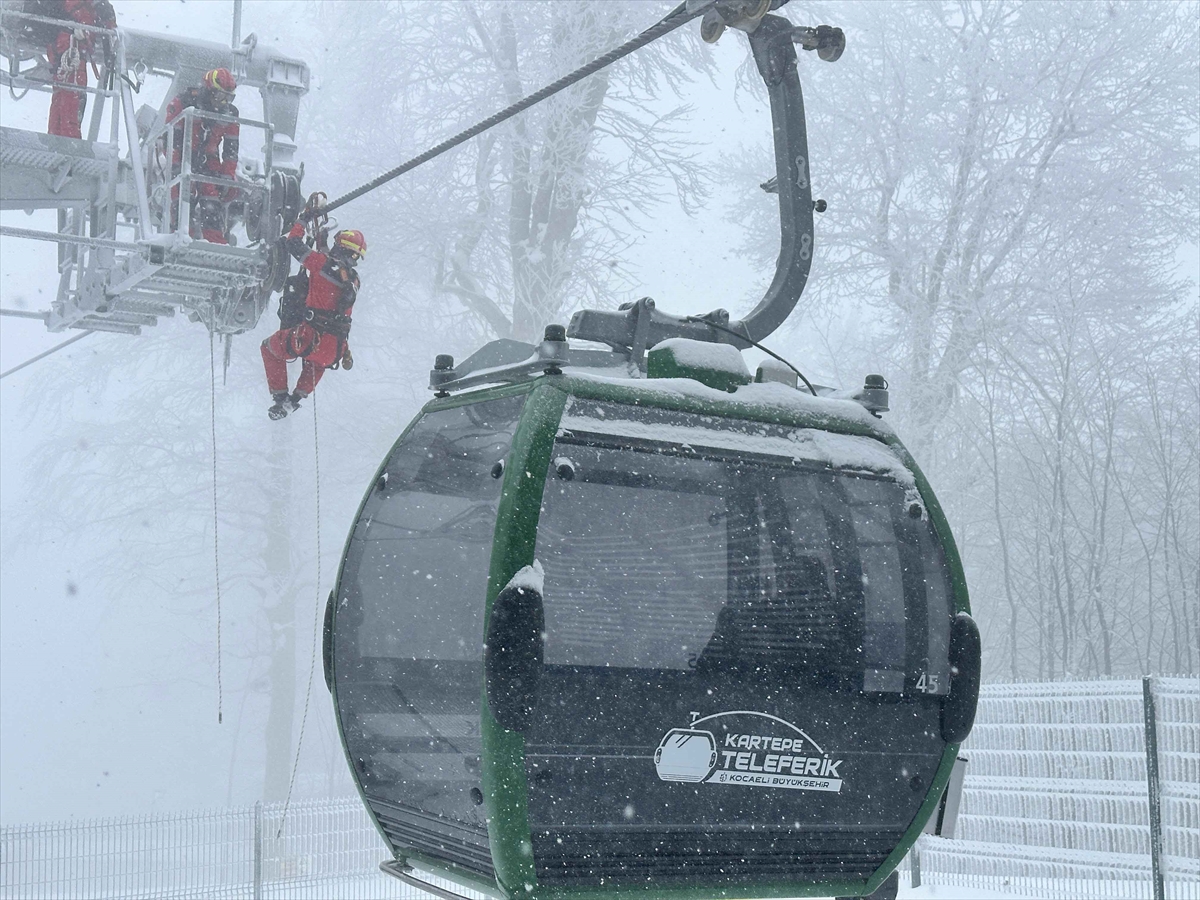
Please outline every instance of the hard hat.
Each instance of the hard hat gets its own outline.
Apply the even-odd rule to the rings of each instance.
[[[208,71],[203,78],[203,85],[216,91],[232,94],[237,89],[237,83],[231,72],[227,68],[221,67]]]
[[[364,257],[366,252],[366,244],[365,239],[361,231],[355,230],[342,230],[335,235],[333,244],[334,248],[339,248],[350,251],[360,257]]]

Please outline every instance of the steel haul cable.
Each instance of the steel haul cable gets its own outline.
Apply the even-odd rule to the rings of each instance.
[[[45,351],[7,370],[0,374],[0,379],[4,378],[90,335],[95,333],[95,330],[86,330],[80,334],[76,335]]]
[[[326,204],[323,209],[329,212],[405,173],[495,126],[643,47],[703,14],[704,7],[688,12],[685,4],[681,3],[657,23],[628,41],[581,67],[441,143],[429,149],[361,186]]]

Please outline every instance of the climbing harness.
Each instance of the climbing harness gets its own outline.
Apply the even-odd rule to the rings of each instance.
[[[353,319],[347,315],[326,310],[308,308],[305,313],[304,320],[310,324],[317,333],[324,334],[331,334],[342,340],[347,339]]]

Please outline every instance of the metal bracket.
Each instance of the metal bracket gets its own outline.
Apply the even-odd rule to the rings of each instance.
[[[807,49],[817,49],[822,58],[831,61],[839,56],[845,40],[838,29],[797,27],[779,15],[764,15],[748,35],[755,62],[767,88],[772,117],[781,236],[781,246],[775,276],[763,299],[744,319],[731,322],[723,309],[703,316],[680,317],[662,313],[642,301],[621,310],[582,310],[574,315],[567,330],[569,337],[602,343],[638,358],[643,351],[668,338],[680,337],[713,342],[726,342],[743,349],[770,336],[791,314],[806,285],[813,253],[813,206],[803,99],[798,73],[795,41]],[[744,339],[707,327],[699,318],[725,325]]]
[[[401,861],[393,859],[381,862],[379,868],[385,873],[405,883],[445,900],[473,900],[463,894],[441,887],[415,875],[412,867]]]
[[[642,368],[645,352],[667,338],[681,337],[699,341],[730,343],[742,349],[750,344],[709,326],[706,321],[730,328],[738,328],[738,323],[729,324],[729,313],[722,308],[700,316],[680,317],[659,311],[653,298],[642,298],[634,303],[622,305],[617,311],[595,310],[580,310],[573,315],[567,330],[568,337],[604,343],[621,353],[627,353],[631,362]]]
[[[468,365],[470,358],[457,369],[452,366],[452,358],[446,357],[451,365],[439,367],[440,361],[430,373],[430,388],[439,394],[460,390],[484,384],[521,381],[541,374],[560,375],[563,367],[568,364],[568,347],[565,337],[561,340],[544,340],[533,349],[533,354],[514,362],[505,360],[497,364],[472,370]]]

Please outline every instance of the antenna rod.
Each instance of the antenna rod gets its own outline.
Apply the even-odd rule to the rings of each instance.
[[[241,42],[242,6],[242,0],[234,0],[231,47],[233,50],[237,50]]]

